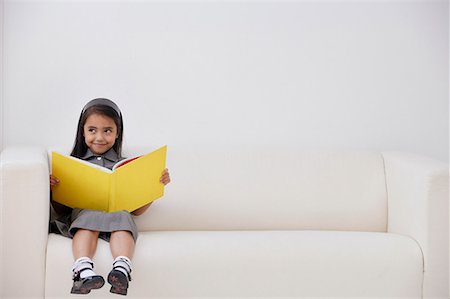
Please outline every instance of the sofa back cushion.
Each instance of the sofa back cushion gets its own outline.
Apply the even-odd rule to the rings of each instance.
[[[170,170],[172,182],[165,188],[165,196],[154,203],[146,213],[135,218],[139,231],[167,230],[337,230],[386,232],[387,224],[387,198],[383,159],[380,153],[366,152],[338,152],[258,151],[247,151],[234,152],[222,150],[202,152],[179,149],[168,147],[167,166]]]

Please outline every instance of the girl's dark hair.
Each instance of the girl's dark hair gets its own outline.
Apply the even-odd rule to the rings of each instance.
[[[107,99],[99,98],[91,101],[84,107],[80,115],[77,128],[76,136],[74,144],[71,155],[78,158],[82,158],[86,153],[88,148],[85,142],[84,135],[84,126],[88,117],[93,114],[99,114],[113,119],[117,127],[118,136],[113,147],[119,158],[122,158],[123,125],[122,115],[119,109],[115,103]]]

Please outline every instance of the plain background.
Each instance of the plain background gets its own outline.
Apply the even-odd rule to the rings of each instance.
[[[449,126],[449,13],[447,1],[265,1],[22,1],[5,0],[2,7],[2,39],[1,148],[14,145],[72,146],[80,110],[91,98],[108,97],[120,105],[125,118],[125,146],[142,145],[157,146],[168,143],[169,147],[190,150],[215,149],[225,151],[238,148],[257,150],[262,148],[304,150],[394,150],[418,153],[448,162]]]

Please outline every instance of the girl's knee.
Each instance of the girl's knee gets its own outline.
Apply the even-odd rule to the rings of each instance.
[[[84,229],[77,229],[75,233],[74,232],[74,237],[82,237],[80,236],[87,237],[93,237],[98,238],[99,234],[99,231],[96,231]]]
[[[115,231],[111,232],[111,237],[115,236],[116,237],[129,238],[133,238],[133,236],[131,232],[126,230],[122,230],[120,231]]]

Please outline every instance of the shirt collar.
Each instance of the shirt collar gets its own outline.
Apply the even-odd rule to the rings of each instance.
[[[119,159],[118,155],[114,149],[113,148],[109,149],[106,153],[99,155],[94,154],[88,147],[86,154],[80,159],[87,160],[93,157],[102,157],[112,162],[117,162]]]

